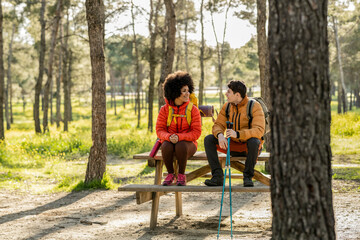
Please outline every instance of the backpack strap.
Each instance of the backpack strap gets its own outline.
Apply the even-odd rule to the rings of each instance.
[[[169,109],[167,123],[167,127],[169,127],[172,121],[174,111],[172,107],[170,106],[169,105]]]
[[[194,104],[192,103],[194,102],[191,102],[187,105],[186,110],[186,118],[189,125],[190,127],[191,121],[191,112]]]
[[[226,109],[225,110],[225,114],[228,121],[229,119],[229,113],[230,103],[227,103]]]
[[[188,102],[190,103],[186,106],[185,115],[175,114],[174,115],[174,110],[170,105],[169,108],[169,112],[167,122],[167,127],[169,127],[173,119],[174,119],[174,122],[177,123],[176,117],[186,117],[186,119],[189,125],[190,126],[192,118],[191,113],[192,109],[194,104],[192,102]]]
[[[256,100],[250,99],[249,100],[247,106],[247,116],[249,121],[248,122],[248,127],[250,130],[252,121],[253,117],[252,114],[252,110],[254,105],[254,101]]]

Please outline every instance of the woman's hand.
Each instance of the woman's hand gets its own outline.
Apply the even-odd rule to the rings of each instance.
[[[179,139],[177,135],[176,134],[172,134],[169,139],[173,144],[177,143]]]

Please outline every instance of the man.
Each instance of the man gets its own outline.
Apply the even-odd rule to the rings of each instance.
[[[258,156],[261,150],[263,141],[262,138],[265,131],[265,117],[261,105],[257,101],[253,101],[252,114],[252,120],[249,124],[247,110],[249,99],[246,94],[246,85],[241,81],[231,81],[228,85],[226,96],[228,100],[223,106],[212,128],[212,134],[205,137],[204,142],[205,149],[209,164],[212,171],[212,178],[204,181],[207,186],[222,186],[224,177],[223,170],[218,158],[217,150],[226,153],[228,145],[228,141],[227,138],[231,137],[230,150],[230,156],[246,156],[245,169],[243,173],[244,179],[244,187],[253,187],[252,177],[254,176],[254,168]],[[233,123],[232,129],[226,129],[226,120]],[[226,138],[224,134],[225,129],[226,131]]]

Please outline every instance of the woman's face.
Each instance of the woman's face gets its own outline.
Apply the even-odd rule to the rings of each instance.
[[[181,88],[181,95],[177,98],[175,100],[176,105],[180,105],[188,101],[189,101],[190,92],[189,91],[189,87],[186,85]]]

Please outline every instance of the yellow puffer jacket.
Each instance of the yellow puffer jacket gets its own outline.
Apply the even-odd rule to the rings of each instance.
[[[261,140],[264,134],[265,130],[265,119],[261,104],[255,101],[253,106],[252,113],[253,118],[252,121],[250,130],[249,128],[249,122],[246,111],[247,109],[247,105],[249,100],[247,96],[237,105],[231,103],[229,107],[229,119],[226,118],[226,107],[228,103],[224,104],[212,128],[212,132],[215,137],[220,133],[224,133],[226,129],[226,121],[233,122],[233,128],[237,133],[238,138],[232,138],[233,141],[238,142],[245,142],[251,138],[257,138]]]

